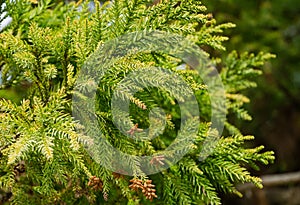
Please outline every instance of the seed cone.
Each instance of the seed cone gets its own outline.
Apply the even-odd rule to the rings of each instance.
[[[88,184],[88,186],[92,187],[92,189],[97,190],[98,190],[102,191],[103,185],[103,184],[100,178],[96,177],[97,176],[94,176],[90,177]]]
[[[152,198],[157,198],[155,187],[156,186],[152,184],[152,180],[144,180],[144,181],[140,179],[130,179],[131,185],[128,186],[135,191],[139,191],[137,190],[140,189],[142,190],[142,192],[147,199],[151,201],[154,199]]]

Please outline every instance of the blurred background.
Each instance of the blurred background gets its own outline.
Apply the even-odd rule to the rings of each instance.
[[[270,52],[276,54],[277,58],[271,61],[263,67],[264,75],[258,79],[259,84],[257,88],[249,91],[247,93],[252,100],[249,106],[250,113],[254,116],[252,121],[248,122],[236,122],[245,134],[252,134],[256,136],[255,145],[265,144],[266,149],[275,151],[276,155],[276,160],[274,164],[270,166],[263,168],[255,174],[262,176],[267,175],[265,179],[277,180],[277,183],[273,183],[266,185],[263,191],[252,190],[246,188],[244,191],[245,199],[239,199],[229,196],[224,198],[224,204],[279,205],[300,205],[300,185],[299,181],[300,161],[300,0],[225,0],[202,0],[204,4],[217,20],[217,22],[233,22],[238,26],[226,33],[231,39],[225,44],[229,51],[236,49],[240,52],[247,51],[256,53],[260,51]]]

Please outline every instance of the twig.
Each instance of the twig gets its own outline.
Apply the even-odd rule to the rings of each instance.
[[[261,176],[263,186],[266,187],[270,187],[275,186],[284,185],[292,183],[296,183],[300,182],[300,171],[296,172],[280,174],[268,175]],[[251,183],[247,183],[239,185],[237,187],[239,191],[247,191],[245,190],[256,188],[254,187],[256,186]]]

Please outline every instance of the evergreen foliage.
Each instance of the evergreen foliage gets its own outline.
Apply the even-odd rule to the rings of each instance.
[[[159,30],[181,35],[203,48],[209,48],[224,51],[225,47],[221,43],[229,38],[222,35],[224,29],[235,27],[230,23],[218,25],[199,0],[180,1],[168,0],[155,4],[150,0],[123,0],[103,3],[95,2],[95,10],[91,10],[86,2],[64,4],[57,1],[44,0],[40,1],[11,1],[7,0],[5,10],[13,19],[12,23],[0,33],[0,60],[3,89],[26,82],[30,87],[25,99],[19,104],[4,99],[0,100],[0,156],[0,189],[12,194],[9,200],[12,204],[135,204],[221,204],[219,192],[240,194],[235,187],[236,183],[250,182],[261,188],[261,179],[251,175],[246,167],[259,168],[257,163],[268,164],[274,160],[273,151],[262,151],[263,147],[247,148],[243,147],[245,140],[253,140],[253,136],[243,136],[235,126],[226,120],[227,134],[219,140],[212,154],[203,161],[199,161],[199,153],[210,129],[209,115],[210,110],[209,95],[205,85],[192,69],[175,70],[182,62],[171,56],[157,52],[149,53],[140,53],[122,58],[112,66],[102,79],[97,90],[97,117],[102,133],[113,146],[127,153],[138,156],[152,154],[166,148],[174,138],[180,124],[178,117],[179,110],[173,97],[178,93],[164,93],[155,88],[144,90],[133,96],[116,93],[118,97],[130,100],[132,122],[125,121],[120,111],[118,115],[120,122],[134,128],[134,122],[144,129],[149,125],[149,110],[158,106],[165,108],[167,126],[163,134],[151,141],[133,141],[116,129],[113,123],[110,103],[115,86],[131,71],[153,66],[166,68],[174,72],[186,80],[194,92],[201,107],[201,121],[193,149],[176,164],[161,172],[150,176],[143,175],[136,162],[129,162],[140,172],[139,176],[131,177],[113,172],[97,163],[83,147],[90,142],[87,133],[95,131],[76,122],[71,115],[71,103],[75,82],[80,69],[91,55],[106,42],[130,32],[152,30]],[[219,66],[222,79],[226,89],[226,112],[234,114],[242,120],[251,120],[251,117],[242,106],[250,100],[240,92],[255,85],[255,77],[262,73],[258,68],[274,55],[266,53],[252,54],[233,51],[224,59],[213,59]],[[82,84],[82,89],[88,89],[94,82],[87,78]],[[157,156],[152,163],[164,163],[163,156]],[[158,79],[154,77],[150,81],[155,86]],[[86,129],[83,135],[77,130]],[[144,81],[142,76],[135,81]]]

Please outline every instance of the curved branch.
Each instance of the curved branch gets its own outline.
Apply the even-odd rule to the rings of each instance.
[[[263,186],[265,187],[269,187],[283,185],[294,183],[299,183],[300,181],[300,171],[299,171],[297,172],[296,172],[280,174],[267,175],[261,176]],[[247,191],[245,190],[256,188],[255,185],[254,185],[250,183],[247,183],[239,185],[238,184],[237,189],[240,191]]]

